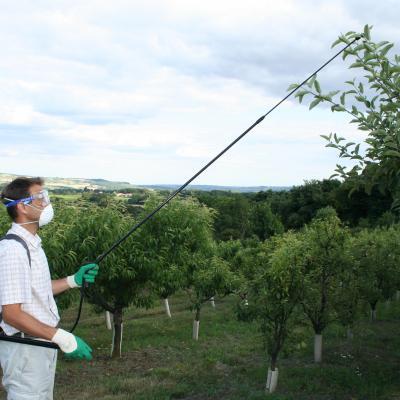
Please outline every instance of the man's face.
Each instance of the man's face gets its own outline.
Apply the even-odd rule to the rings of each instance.
[[[31,186],[29,190],[29,192],[31,196],[37,194],[39,194],[42,190],[43,192],[43,186],[35,184],[36,185]],[[35,207],[41,209],[39,210],[43,210],[45,207],[42,200],[40,199],[34,199],[30,204]]]
[[[20,203],[18,205],[20,213],[24,215],[27,220],[32,221],[38,221],[40,217],[41,212],[46,207],[44,206],[42,200],[38,199],[34,199],[30,204],[26,204]],[[40,193],[43,189],[42,185],[35,184],[30,187],[29,192],[30,196]]]

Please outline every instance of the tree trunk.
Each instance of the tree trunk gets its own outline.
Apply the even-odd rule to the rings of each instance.
[[[211,303],[211,305],[214,309],[215,307],[215,302],[214,297],[211,297],[210,301]]]
[[[397,290],[396,293],[396,298],[395,296],[397,302],[398,301],[400,300],[400,290]]]
[[[193,339],[197,341],[198,339],[199,333],[200,315],[200,309],[197,309],[195,319],[193,323]]]
[[[276,366],[277,360],[277,356],[272,356],[271,359],[271,364],[268,370],[267,380],[265,388],[265,391],[269,393],[273,393],[276,389],[278,382],[278,378],[279,374],[278,369]]]
[[[105,311],[105,316],[106,326],[108,330],[112,330],[111,315],[112,314],[108,311]]]
[[[371,307],[370,316],[372,322],[375,321],[376,321],[377,317],[376,307],[375,309],[375,307]]]
[[[354,334],[352,328],[349,326],[347,329],[347,339],[349,340],[353,340],[354,336]]]
[[[169,304],[168,298],[165,298],[163,299],[166,313],[169,318],[171,318],[171,314]]]
[[[112,345],[111,356],[112,358],[116,358],[121,357],[122,347],[123,324],[122,321],[122,308],[116,308],[114,315],[113,336]]]
[[[322,334],[315,334],[314,341],[314,362],[317,363],[321,363],[322,359]]]

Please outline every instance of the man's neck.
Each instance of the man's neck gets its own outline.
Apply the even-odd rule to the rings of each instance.
[[[36,235],[38,230],[38,224],[36,223],[32,223],[21,225],[20,224],[24,222],[15,221],[17,222],[14,222],[20,226],[25,229],[33,235]]]

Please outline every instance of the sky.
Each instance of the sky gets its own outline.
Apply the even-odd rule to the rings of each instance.
[[[285,95],[290,84],[302,81],[336,52],[330,46],[340,33],[362,30],[365,24],[373,25],[372,38],[400,43],[400,2],[396,0],[301,0],[249,0],[243,1],[229,0],[150,0],[144,1],[64,0],[0,1],[0,172],[39,176],[90,178],[100,178],[137,184],[178,184],[184,182]],[[318,107],[312,110],[292,99],[283,104],[193,183],[200,184],[242,186],[286,186],[302,184],[306,180],[329,178],[339,160],[334,149],[328,149],[320,135],[335,132],[350,139],[363,140],[364,136],[342,113],[332,113],[328,107]],[[317,76],[326,89],[343,89],[345,81],[356,73],[338,58]]]

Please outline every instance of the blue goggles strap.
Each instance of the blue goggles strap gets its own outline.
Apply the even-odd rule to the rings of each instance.
[[[21,202],[24,202],[24,204],[28,204],[28,203],[33,201],[33,196],[27,198],[14,200],[9,202],[5,204],[4,204],[6,208],[12,207]]]

